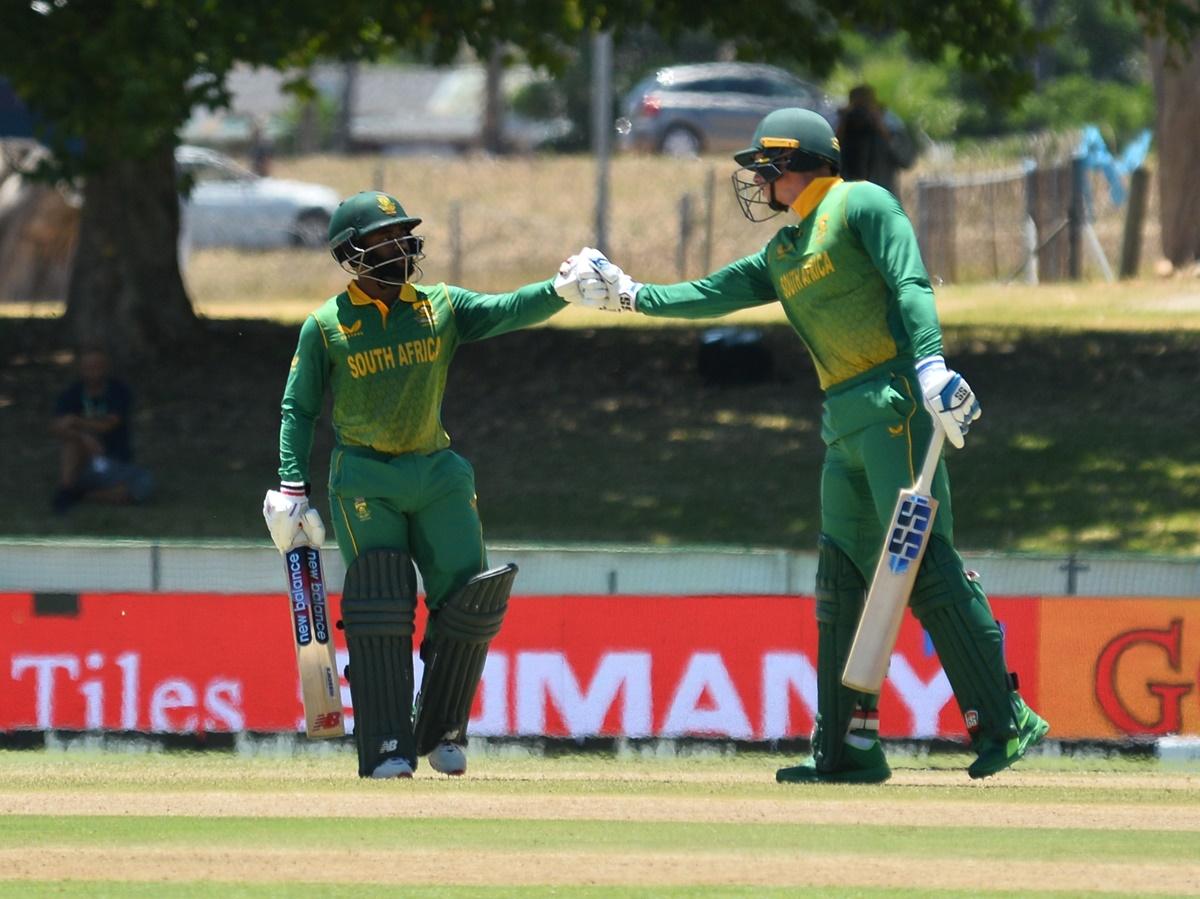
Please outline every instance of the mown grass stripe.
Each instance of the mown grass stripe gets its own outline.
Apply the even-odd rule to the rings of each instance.
[[[921,889],[792,887],[776,889],[760,887],[657,886],[652,888],[579,886],[523,886],[518,888],[455,886],[418,887],[406,884],[401,892],[396,886],[348,882],[341,884],[296,882],[264,885],[206,881],[170,884],[171,899],[211,899],[215,894],[225,899],[257,899],[283,897],[337,899],[396,899],[400,894],[406,899],[587,899],[785,899],[804,897],[835,897],[839,899],[938,899],[962,896],[962,890]],[[162,883],[115,881],[89,881],[0,882],[0,899],[52,896],[67,899],[161,899],[164,893]],[[993,899],[1056,899],[1080,896],[1078,891],[1016,891],[979,889],[972,894]],[[1122,899],[1136,899],[1153,894],[1123,892]]]
[[[388,850],[405,843],[498,851],[556,851],[582,847],[601,852],[741,850],[761,853],[844,852],[848,846],[863,854],[954,859],[958,864],[967,859],[1077,860],[1195,862],[1195,832],[1082,830],[1067,827],[1032,831],[1023,829],[817,825],[805,824],[723,824],[704,822],[527,821],[504,819],[350,819],[300,818],[70,817],[19,815],[7,817],[0,833],[0,848],[89,846],[286,848],[308,845],[332,848]]]

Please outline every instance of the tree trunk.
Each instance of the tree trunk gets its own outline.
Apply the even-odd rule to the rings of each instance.
[[[485,84],[480,137],[483,150],[494,155],[502,155],[507,149],[503,132],[504,106],[503,83],[505,51],[502,45],[496,45],[487,59],[485,71]]]
[[[1161,38],[1151,42],[1150,54],[1157,104],[1156,138],[1159,166],[1160,223],[1163,254],[1175,267],[1188,265],[1200,258],[1200,181],[1196,176],[1196,148],[1200,140],[1200,39],[1191,42],[1189,59],[1183,51],[1170,48]]]
[[[68,331],[77,343],[105,345],[116,358],[154,353],[197,332],[197,320],[182,281],[178,263],[179,201],[172,145],[164,147],[145,160],[122,160],[104,172],[87,178],[78,244],[68,289],[65,319]]]

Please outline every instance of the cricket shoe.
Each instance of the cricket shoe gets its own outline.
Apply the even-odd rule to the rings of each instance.
[[[843,747],[841,764],[834,770],[818,770],[813,757],[799,765],[777,769],[775,780],[779,783],[841,783],[872,784],[883,783],[891,777],[891,771],[879,742],[875,741],[869,749],[859,749],[847,744]]]
[[[974,779],[988,777],[1010,766],[1025,755],[1028,749],[1041,742],[1049,730],[1049,724],[1019,699],[1015,700],[1020,704],[1017,735],[1007,739],[981,738],[978,756],[968,769],[969,776]]]
[[[445,739],[433,749],[427,757],[428,763],[433,770],[446,775],[457,776],[464,774],[467,767],[466,754],[463,746]]]
[[[371,774],[372,779],[393,779],[397,778],[408,779],[413,777],[413,766],[407,759],[400,757],[390,757],[383,760],[375,767]]]

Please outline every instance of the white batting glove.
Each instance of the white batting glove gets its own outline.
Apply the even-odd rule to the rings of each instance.
[[[941,355],[927,357],[917,362],[916,369],[922,392],[925,406],[939,426],[945,431],[947,439],[957,448],[962,448],[971,424],[981,416],[981,407],[972,389],[963,377],[956,372],[947,368]]]
[[[613,312],[636,311],[636,293],[642,286],[614,264],[600,251],[589,247],[583,247],[581,251],[564,262],[555,281],[556,292],[565,300],[589,307]]]
[[[592,269],[606,283],[608,304],[600,308],[618,312],[636,311],[636,295],[643,283],[636,281],[598,250],[584,248],[579,258],[586,261]]]
[[[295,547],[305,545],[321,548],[325,538],[325,528],[317,510],[309,505],[304,485],[286,482],[281,485],[280,490],[269,490],[266,494],[263,505],[263,515],[273,542],[281,554]]]
[[[562,264],[554,281],[555,292],[565,301],[590,308],[605,309],[611,301],[609,285],[596,271],[590,263],[586,254],[598,252],[585,246],[579,253],[569,257]]]

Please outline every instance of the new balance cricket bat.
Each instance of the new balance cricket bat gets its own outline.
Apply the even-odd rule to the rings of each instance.
[[[900,491],[864,607],[842,676],[842,683],[851,689],[876,694],[880,691],[919,567],[929,540],[938,504],[931,494],[931,487],[946,434],[936,423],[919,477],[912,488]]]
[[[319,550],[309,545],[290,549],[284,556],[291,608],[291,620],[305,716],[307,737],[326,738],[339,737],[344,734],[341,688],[336,666],[336,654],[330,631],[327,600]]]

